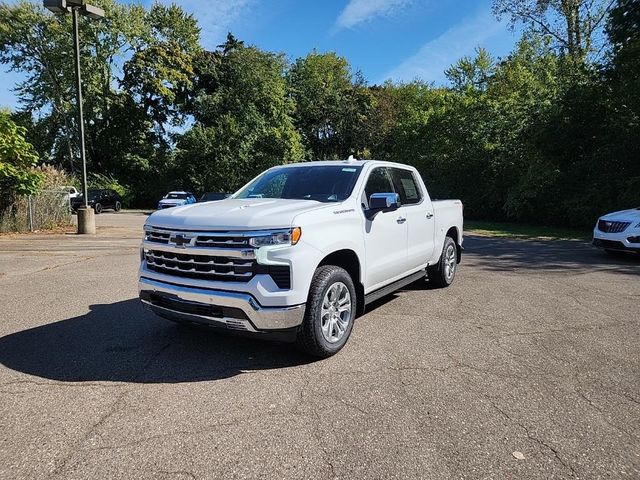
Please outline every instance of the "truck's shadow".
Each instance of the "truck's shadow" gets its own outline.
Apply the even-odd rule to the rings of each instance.
[[[230,377],[248,371],[282,368],[308,363],[314,360],[298,352],[290,345],[223,335],[206,329],[182,327],[161,319],[142,308],[137,298],[111,304],[91,306],[87,314],[22,331],[0,338],[0,363],[13,370],[48,379],[70,382],[99,381],[153,383],[164,382],[169,383],[213,380]]]

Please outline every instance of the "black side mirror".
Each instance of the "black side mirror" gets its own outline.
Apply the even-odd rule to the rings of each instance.
[[[393,211],[400,207],[400,201],[398,193],[373,193],[369,199],[369,208],[365,212],[366,219],[372,220],[378,212],[385,211]]]

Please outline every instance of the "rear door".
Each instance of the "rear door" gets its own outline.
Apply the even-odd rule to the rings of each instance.
[[[407,259],[407,222],[401,220],[400,210],[388,212],[380,212],[371,220],[365,219],[364,225],[365,251],[365,289],[378,288],[404,273]],[[362,202],[368,208],[368,200],[373,193],[393,193],[394,189],[389,172],[387,167],[376,167],[370,171],[366,182]]]
[[[389,169],[391,174],[395,190],[400,196],[402,206],[398,211],[405,219],[408,228],[407,237],[407,258],[406,269],[410,270],[426,263],[431,258],[434,246],[435,224],[435,219],[430,199],[422,187],[421,183],[412,170],[394,167]]]

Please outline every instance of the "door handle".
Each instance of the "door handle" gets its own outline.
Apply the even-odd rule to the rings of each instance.
[[[402,224],[406,222],[406,218],[402,217],[398,217],[397,220],[397,222],[398,224]]]
[[[434,214],[431,212],[427,212],[426,217],[428,219],[429,219],[433,218]]]

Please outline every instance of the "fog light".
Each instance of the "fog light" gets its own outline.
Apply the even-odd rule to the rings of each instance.
[[[627,238],[627,241],[630,243],[640,243],[640,236],[633,236],[635,237],[631,237]]]

